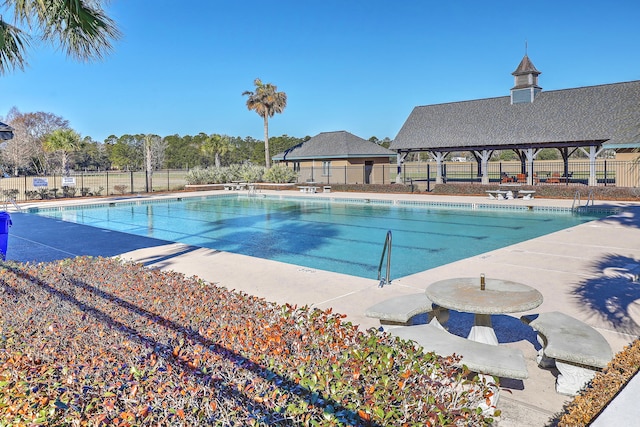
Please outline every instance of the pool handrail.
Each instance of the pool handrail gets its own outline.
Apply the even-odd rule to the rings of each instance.
[[[391,258],[392,242],[392,233],[390,229],[386,235],[381,257],[379,264],[378,271],[378,278],[376,279],[380,281],[379,287],[382,287],[386,284],[391,284],[390,273]],[[385,255],[386,252],[387,254],[386,275],[385,279],[381,279],[381,274],[382,266]],[[388,247],[388,252],[386,251]]]

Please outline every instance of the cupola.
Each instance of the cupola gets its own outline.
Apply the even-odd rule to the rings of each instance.
[[[511,91],[511,104],[528,103],[532,103],[534,100],[537,94],[541,92],[542,88],[538,86],[538,75],[541,74],[535,67],[527,55],[526,53],[517,68],[512,74],[514,76],[515,84]]]

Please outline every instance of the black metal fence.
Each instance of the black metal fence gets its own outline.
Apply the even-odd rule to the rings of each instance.
[[[310,180],[327,184],[387,184],[395,182],[423,182],[429,184],[435,183],[437,175],[437,164],[433,162],[413,162],[402,164],[399,171],[397,165],[391,164],[368,166],[353,166],[300,168],[298,182]],[[491,162],[487,163],[489,183],[499,183],[505,181],[520,181],[531,182],[535,185],[542,184],[589,185],[591,165],[588,161],[571,161],[566,164],[561,161],[537,161],[532,164],[524,164],[517,162]],[[601,186],[636,187],[640,186],[640,163],[610,160],[598,160],[594,165],[595,185]],[[476,162],[446,162],[441,165],[443,182],[451,182],[482,183],[482,174]],[[532,178],[528,180],[530,173]]]
[[[20,201],[70,197],[109,195],[121,195],[164,191],[183,190],[186,183],[187,170],[160,170],[153,173],[150,187],[147,183],[145,171],[130,171],[78,172],[65,176],[58,175],[5,177],[0,179],[0,192],[4,199]],[[397,182],[432,185],[436,182],[437,166],[436,162],[410,162],[402,165],[399,170],[396,164],[384,164],[353,166],[301,168],[298,174],[297,182],[313,181],[324,184],[388,184]],[[561,161],[536,161],[533,165],[516,162],[489,162],[487,171],[490,184],[511,181],[530,182],[536,185],[589,185],[591,166],[588,161],[571,161],[566,165]],[[626,187],[640,187],[640,162],[598,160],[594,167],[595,181],[592,185]],[[441,165],[443,182],[481,183],[481,173],[476,162],[446,162]]]
[[[65,176],[58,175],[5,177],[0,180],[0,190],[4,199],[20,201],[28,200],[51,199],[61,197],[71,197],[132,194],[176,190],[183,190],[186,183],[186,170],[163,170],[154,172],[151,178],[151,188],[147,184],[146,173],[142,171],[130,171],[78,172]]]

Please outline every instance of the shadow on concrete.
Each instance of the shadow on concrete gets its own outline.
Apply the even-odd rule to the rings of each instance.
[[[537,340],[537,334],[531,327],[524,323],[516,317],[508,315],[497,315],[491,315],[491,321],[497,338],[499,343],[511,343],[525,340],[530,342],[538,351],[541,347]],[[452,334],[462,337],[467,337],[474,323],[474,314],[449,310],[449,316],[447,321],[442,325]],[[415,325],[428,323],[428,317],[426,313],[412,317],[411,324]]]
[[[49,262],[79,256],[95,256],[110,257],[138,249],[173,244],[173,242],[102,229],[35,215],[23,213],[11,213],[12,225],[9,231],[6,259],[18,262]]]
[[[633,279],[634,272],[640,272],[640,260],[631,257],[615,254],[610,254],[592,266],[598,276],[588,279],[577,285],[573,291],[574,297],[586,311],[596,314],[614,327],[616,331],[635,335],[640,333],[640,326],[633,317],[630,308],[640,297],[640,282]]]
[[[640,206],[624,206],[624,211],[617,214],[611,215],[601,219],[598,221],[608,222],[612,222],[620,224],[621,226],[625,226],[637,228],[640,228]],[[609,205],[605,204],[597,204],[594,208],[619,208],[620,206]]]

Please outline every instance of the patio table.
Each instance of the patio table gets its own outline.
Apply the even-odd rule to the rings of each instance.
[[[527,311],[537,307],[543,302],[543,296],[539,291],[525,284],[499,279],[485,278],[484,289],[481,289],[481,277],[463,277],[443,280],[431,284],[425,291],[428,298],[436,304],[442,307],[462,312],[474,313],[474,324],[469,334],[468,339],[489,344],[497,345],[498,341],[491,323],[491,314],[517,313]]]

